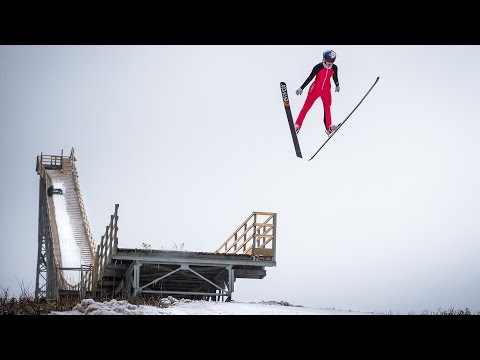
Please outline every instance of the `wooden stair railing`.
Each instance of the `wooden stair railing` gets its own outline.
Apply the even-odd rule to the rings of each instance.
[[[275,240],[276,213],[268,212],[253,212],[213,253],[241,254],[245,254],[258,257],[275,257],[275,249],[276,245]],[[267,217],[264,219],[261,217]]]

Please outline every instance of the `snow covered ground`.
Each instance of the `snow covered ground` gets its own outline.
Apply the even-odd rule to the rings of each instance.
[[[126,301],[119,301],[115,300],[100,302],[96,302],[92,299],[83,299],[72,311],[60,312],[52,312],[51,315],[370,315],[374,313],[365,313],[346,310],[324,309],[308,308],[301,306],[292,305],[284,302],[275,302],[245,303],[232,301],[228,302],[194,301],[182,299],[178,300],[172,297],[162,299],[162,302],[165,307],[160,307],[141,305],[139,306],[131,304]]]

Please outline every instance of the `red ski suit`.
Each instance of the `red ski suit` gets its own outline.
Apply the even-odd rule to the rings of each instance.
[[[315,79],[309,88],[306,100],[297,118],[296,123],[301,128],[302,124],[307,113],[315,102],[319,97],[322,99],[324,112],[324,121],[325,127],[328,131],[332,123],[331,112],[330,108],[332,103],[331,90],[331,83],[330,79],[333,77],[334,82],[337,87],[339,85],[338,76],[338,68],[334,63],[330,69],[325,68],[323,62],[314,66],[312,71],[301,87],[303,90],[313,78],[315,75]]]

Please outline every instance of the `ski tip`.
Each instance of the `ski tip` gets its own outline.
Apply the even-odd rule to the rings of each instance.
[[[281,87],[282,86],[285,86],[286,84],[286,83],[282,81],[283,82],[280,82]]]

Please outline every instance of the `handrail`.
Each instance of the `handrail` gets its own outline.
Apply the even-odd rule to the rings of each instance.
[[[80,210],[83,220],[89,243],[89,248],[92,261],[93,261],[95,250],[95,244],[86,213],[83,198],[81,193],[80,186],[78,178],[78,173],[74,162],[71,159],[72,163],[72,173],[74,181],[74,185],[78,195]]]
[[[105,234],[101,238],[100,244],[97,246],[97,250],[95,254],[94,261],[93,275],[92,284],[92,292],[95,297],[96,287],[97,283],[102,279],[106,266],[110,263],[112,257],[117,253],[118,247],[118,240],[117,236],[118,228],[117,224],[118,222],[118,210],[119,204],[115,204],[115,209],[114,213],[111,217],[110,224],[106,227]]]
[[[76,159],[74,155],[74,148],[72,147],[69,157],[65,157],[65,160],[68,160],[71,166],[71,170],[74,182],[74,186],[76,191],[79,202],[79,206],[85,229],[89,245],[89,249],[90,257],[92,261],[92,266],[95,256],[95,244],[88,220],[78,178],[78,172],[75,163]],[[83,284],[84,288],[88,291],[92,291],[92,273],[93,272],[89,271],[85,279],[84,278],[85,284]],[[62,152],[63,155],[63,149]]]
[[[275,259],[276,247],[275,235],[276,219],[276,213],[268,212],[252,212],[245,220],[213,253],[240,254],[246,254],[255,257],[270,257]],[[265,219],[260,219],[265,216]]]

